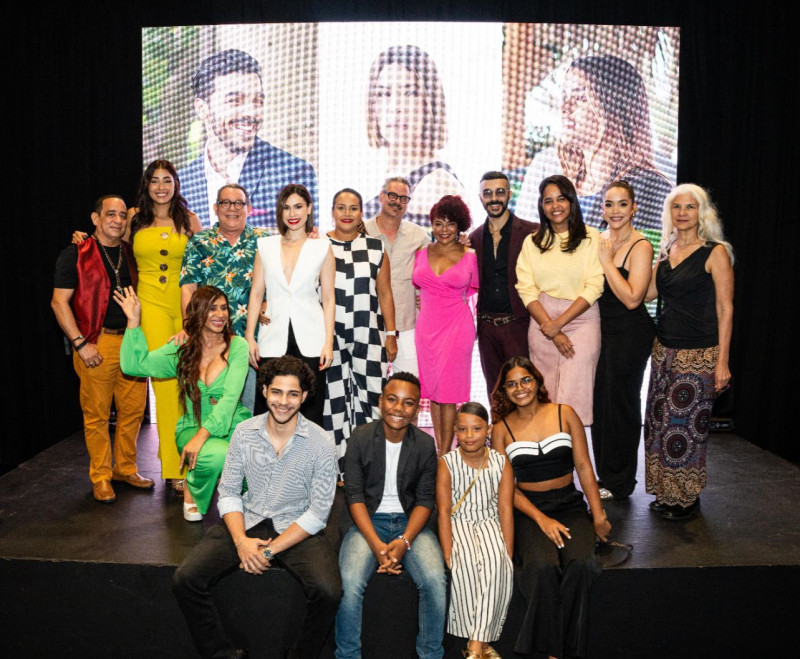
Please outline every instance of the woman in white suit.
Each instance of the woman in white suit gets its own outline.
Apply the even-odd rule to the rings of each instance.
[[[335,260],[327,238],[307,240],[314,226],[311,197],[307,189],[298,183],[284,186],[278,197],[276,218],[280,234],[258,239],[258,250],[255,258],[245,337],[250,345],[250,363],[257,368],[260,359],[278,357],[288,354],[302,358],[318,376],[314,393],[310,392],[301,409],[303,416],[322,426],[325,391],[325,370],[331,365],[333,350],[335,307]],[[266,292],[268,323],[261,325],[256,342],[255,332]],[[256,396],[255,414],[262,413],[266,410],[264,396]]]

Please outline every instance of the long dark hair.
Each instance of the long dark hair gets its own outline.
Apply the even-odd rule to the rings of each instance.
[[[519,367],[525,370],[533,377],[537,384],[537,400],[541,403],[550,403],[549,394],[544,384],[543,376],[528,358],[520,356],[510,359],[502,365],[499,375],[491,395],[492,401],[491,407],[493,424],[498,422],[507,416],[516,409],[516,405],[509,399],[505,389],[505,384],[508,373],[514,368]]]
[[[207,320],[212,303],[220,297],[227,303],[227,297],[221,289],[213,286],[204,286],[197,288],[187,306],[184,327],[189,337],[188,341],[178,349],[177,379],[181,394],[181,403],[184,413],[187,412],[185,398],[189,398],[192,404],[192,409],[195,420],[199,427],[201,420],[201,412],[200,393],[198,385],[201,359],[203,354],[202,335],[202,330]],[[223,337],[226,347],[222,354],[223,360],[227,362],[226,355],[230,347],[232,335],[230,317],[223,331]]]
[[[172,163],[164,159],[159,159],[150,163],[143,173],[135,199],[135,205],[138,210],[131,223],[131,239],[138,230],[149,227],[155,221],[154,208],[155,204],[149,193],[150,182],[157,169],[164,169],[172,176],[174,183],[174,194],[170,202],[169,215],[173,222],[177,232],[185,233],[191,236],[190,212],[186,201],[180,193],[180,182],[175,168]]]
[[[576,189],[570,180],[562,175],[553,175],[542,180],[539,186],[539,195],[538,206],[540,226],[537,232],[531,238],[541,252],[545,252],[553,246],[555,239],[555,234],[550,221],[544,213],[543,204],[544,191],[548,185],[556,185],[562,195],[566,197],[570,204],[570,211],[568,219],[568,242],[560,249],[569,253],[574,252],[583,240],[587,237],[587,233],[578,199]]]

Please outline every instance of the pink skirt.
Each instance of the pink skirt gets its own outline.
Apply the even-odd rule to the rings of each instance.
[[[598,306],[594,303],[590,308],[565,326],[562,331],[573,343],[575,355],[569,359],[561,355],[553,342],[541,333],[539,324],[531,317],[528,334],[528,340],[531,360],[543,375],[545,386],[549,393],[551,401],[570,405],[576,412],[584,425],[591,425],[593,421],[593,394],[595,373],[601,345],[600,319]],[[547,312],[550,318],[556,318],[573,304],[572,300],[557,299],[540,292],[539,301]]]

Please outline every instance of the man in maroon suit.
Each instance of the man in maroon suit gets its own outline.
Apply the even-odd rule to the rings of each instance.
[[[477,334],[482,367],[489,394],[493,390],[502,364],[513,356],[529,356],[527,336],[530,316],[518,295],[515,286],[517,282],[516,264],[524,239],[538,229],[538,225],[518,218],[508,210],[511,195],[508,176],[498,171],[490,171],[483,175],[480,184],[480,199],[487,213],[486,222],[470,233],[470,242],[478,257],[480,280],[477,308],[478,313]]]

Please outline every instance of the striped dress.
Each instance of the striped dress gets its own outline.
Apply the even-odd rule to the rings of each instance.
[[[496,641],[501,634],[513,588],[513,566],[507,552],[500,525],[498,510],[498,491],[506,457],[491,449],[488,464],[451,520],[453,537],[451,560],[451,593],[447,629],[448,633],[464,638],[486,642]],[[456,449],[446,454],[443,458],[451,474],[452,492],[452,504],[454,507],[474,478],[477,470],[466,465],[460,455],[460,450]]]

